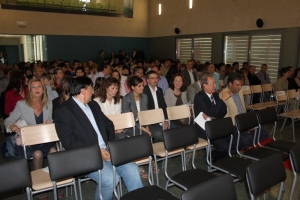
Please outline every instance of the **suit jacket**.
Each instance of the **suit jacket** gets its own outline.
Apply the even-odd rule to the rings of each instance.
[[[194,105],[195,116],[197,117],[198,116],[200,112],[202,112],[208,116],[216,118],[222,118],[226,115],[227,111],[226,105],[224,101],[220,99],[218,93],[213,93],[213,95],[216,105],[213,106],[210,99],[206,93],[202,90],[195,96]],[[198,132],[198,136],[205,139],[207,138],[205,131],[198,125],[197,126]]]
[[[238,110],[233,98],[231,97],[225,101],[225,103],[227,107],[227,115],[226,113],[225,117],[231,117],[234,125],[235,125],[235,116],[239,114]],[[240,89],[239,93],[238,94],[240,98],[244,111],[245,112],[246,112],[245,103],[243,93],[243,89]],[[223,93],[229,90],[227,89],[229,88],[226,88],[222,90],[219,94],[220,97],[222,97]]]
[[[138,117],[137,115],[138,111],[136,105],[136,103],[134,97],[133,92],[130,92],[130,93],[124,96],[122,100],[122,113],[132,112],[134,116],[134,119],[137,119]],[[141,93],[139,101],[140,105],[140,111],[143,111],[148,110],[148,99],[146,95]]]
[[[191,83],[191,81],[189,73],[187,69],[186,69],[182,71],[182,74],[184,78],[186,86],[189,86]],[[197,75],[195,71],[193,69],[192,71],[195,82],[198,80],[197,77]]]
[[[250,85],[260,85],[261,83],[260,79],[254,74],[253,75],[250,73],[248,73],[248,78]]]
[[[194,103],[194,99],[196,94],[201,91],[201,88],[199,84],[199,81],[196,81],[196,82],[188,86],[187,91],[187,100],[191,102],[192,103]]]
[[[159,108],[161,108],[162,109],[164,113],[165,119],[169,119],[168,118],[166,110],[167,106],[164,98],[162,89],[159,87],[157,87],[156,96],[157,96],[157,100]],[[146,85],[144,88],[144,94],[146,94],[148,98],[148,109],[155,109],[154,100],[151,92],[150,89],[149,85]]]
[[[28,125],[35,125],[36,123],[35,115],[34,112],[33,108],[27,105],[25,101],[26,100],[22,100],[18,101],[15,108],[9,116],[9,117],[5,119],[4,123],[7,128],[10,124],[14,124],[20,119],[24,120],[27,124]],[[44,123],[46,120],[52,121],[52,102],[50,101],[48,101],[47,106],[44,106],[43,111],[43,119]],[[10,132],[9,129],[8,132]]]
[[[55,110],[54,117],[56,130],[59,138],[62,144],[65,149],[71,149],[83,147],[92,145],[99,144],[98,140],[98,136],[90,121],[84,112],[73,99],[71,96],[67,101],[62,104]],[[94,101],[90,101],[88,104],[92,112],[96,122],[99,130],[106,145],[109,141],[113,141],[115,138],[115,132],[113,123],[103,114],[98,103]]]

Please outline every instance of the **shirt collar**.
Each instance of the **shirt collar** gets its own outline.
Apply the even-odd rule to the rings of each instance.
[[[150,85],[149,87],[151,91],[152,92],[156,92],[157,90],[157,86],[155,86],[154,91]]]
[[[73,99],[77,104],[80,108],[84,109],[88,107],[87,103],[86,105],[85,105],[74,97],[72,97]]]

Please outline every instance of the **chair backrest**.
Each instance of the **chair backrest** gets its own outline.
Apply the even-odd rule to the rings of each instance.
[[[29,169],[28,162],[26,159],[20,159],[16,160],[10,161],[0,165],[0,194],[8,192],[14,190],[23,189],[27,187],[31,187],[32,183]]]
[[[250,85],[252,93],[262,93],[262,89],[261,85],[252,85],[251,87]]]
[[[176,149],[192,145],[198,143],[198,137],[196,127],[193,123],[192,125],[188,125],[171,129],[165,130],[163,132],[163,139],[164,145],[166,150],[170,151]]]
[[[207,137],[209,140],[213,140],[226,137],[229,136],[234,133],[234,128],[232,120],[230,117],[226,117],[228,118],[224,118],[216,119],[211,121],[207,121],[205,124]]]
[[[289,100],[290,99],[296,99],[297,95],[297,93],[295,89],[291,89],[293,90],[288,90],[287,92]]]
[[[294,146],[290,149],[290,153],[291,163],[293,167],[293,169],[296,173],[300,173],[300,144]]]
[[[179,105],[181,106],[177,106],[167,107],[167,111],[168,119],[171,120],[176,120],[180,119],[189,118],[191,117],[191,114],[189,105]]]
[[[107,119],[108,117],[113,123],[116,131],[117,130],[122,129],[135,127],[135,122],[134,117],[132,112],[127,112],[129,113],[125,113],[113,115],[107,115]]]
[[[287,96],[286,91],[276,91],[275,96],[276,96],[276,100],[279,101],[286,101],[287,100]]]
[[[57,152],[48,154],[47,160],[48,158],[49,171],[51,180],[54,181],[70,177],[72,177],[93,172],[103,168],[103,163],[99,145],[95,144],[90,146]]]
[[[237,200],[237,197],[235,189],[232,178],[229,173],[221,176],[209,180],[205,182],[195,186],[188,190],[183,193],[182,192],[181,200],[186,200],[205,199],[224,199]],[[217,193],[216,191],[217,188]]]
[[[153,155],[153,150],[152,146],[151,139],[147,133],[147,135],[145,134],[119,140],[111,141],[109,145],[110,152],[111,158],[111,162],[114,166],[118,166],[131,162],[135,160]]]
[[[241,114],[235,116],[236,125],[237,129],[241,132],[244,132],[249,130],[255,127],[258,127],[258,121],[255,112],[250,112]]]
[[[271,187],[281,182],[285,181],[286,177],[286,174],[281,155],[277,153],[270,156],[269,156],[249,165],[246,169],[246,173],[249,189],[252,195],[256,196],[256,195],[260,194]]]
[[[139,123],[142,127],[143,126],[154,124],[160,123],[164,122],[165,119],[164,114],[162,109],[161,108],[159,109],[155,109],[151,110],[143,111],[138,112],[138,115]]]
[[[276,122],[278,119],[277,113],[275,107],[268,107],[270,108],[263,109],[256,112],[258,121],[260,125],[263,125]]]
[[[273,91],[273,87],[272,84],[262,84],[262,88],[264,92],[272,92]]]
[[[243,95],[247,95],[251,94],[251,91],[250,86],[244,86],[242,87],[243,91]]]
[[[59,141],[55,127],[54,123],[50,123],[52,124],[42,124],[26,126],[21,128],[21,135],[22,143],[24,146],[28,146],[38,144],[53,142]]]

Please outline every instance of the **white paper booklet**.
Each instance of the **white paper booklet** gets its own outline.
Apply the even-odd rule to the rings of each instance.
[[[205,120],[203,117],[203,112],[200,112],[199,114],[194,120],[201,128],[205,130],[205,122],[208,121],[212,121],[210,120],[212,119],[208,118]]]

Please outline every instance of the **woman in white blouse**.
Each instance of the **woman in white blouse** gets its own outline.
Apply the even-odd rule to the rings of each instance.
[[[99,89],[95,96],[94,101],[95,101],[100,105],[102,112],[106,115],[110,115],[121,114],[121,103],[120,92],[119,87],[120,89],[120,83],[117,79],[110,77],[109,78],[103,79],[103,80]],[[123,133],[123,130],[117,130],[115,131],[116,135],[116,139],[119,139],[125,137],[125,135],[120,133]]]

